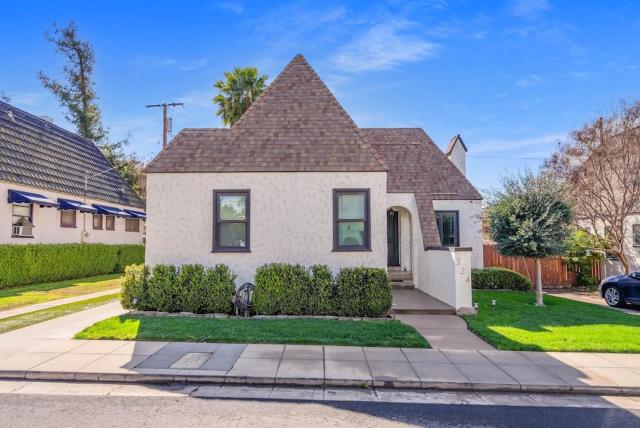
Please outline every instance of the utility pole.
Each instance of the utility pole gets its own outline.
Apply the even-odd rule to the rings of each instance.
[[[144,106],[147,108],[152,108],[163,107],[163,146],[162,144],[163,150],[167,145],[167,137],[169,125],[169,120],[167,116],[168,107],[184,106],[184,103],[178,103],[172,102],[174,103],[167,103],[148,105]]]

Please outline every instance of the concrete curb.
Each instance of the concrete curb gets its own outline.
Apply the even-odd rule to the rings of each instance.
[[[150,384],[182,382],[201,384],[228,384],[286,386],[365,387],[378,387],[413,390],[417,389],[443,391],[529,393],[541,393],[587,395],[618,395],[635,396],[640,395],[640,386],[586,385],[555,385],[501,384],[457,382],[422,382],[418,384],[414,382],[375,382],[359,380],[310,378],[306,379],[276,379],[272,377],[254,377],[195,375],[188,375],[128,373],[103,373],[47,371],[0,370],[0,380],[74,381],[81,382],[116,382]]]

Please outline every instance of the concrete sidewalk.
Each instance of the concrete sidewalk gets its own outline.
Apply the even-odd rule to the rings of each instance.
[[[42,339],[30,342],[23,350],[0,356],[0,378],[18,379],[139,382],[180,382],[285,385],[366,386],[401,388],[421,388],[442,390],[559,392],[610,394],[640,394],[640,354],[559,353],[383,348],[295,345],[217,344],[181,342],[93,341]]]
[[[99,292],[77,296],[44,302],[36,304],[3,311],[0,311],[0,319],[2,319],[40,310],[62,305],[90,299],[112,294],[119,292],[121,288],[114,288],[116,289],[106,290]]]

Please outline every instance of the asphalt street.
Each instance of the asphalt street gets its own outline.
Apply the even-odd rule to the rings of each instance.
[[[396,426],[461,427],[616,427],[636,427],[640,425],[640,411],[617,408],[509,406],[493,405],[402,403],[362,401],[278,401],[182,397],[118,396],[94,396],[42,394],[2,394],[0,398],[0,427],[129,427],[153,426],[189,427],[193,426],[258,427],[356,426],[363,427]]]

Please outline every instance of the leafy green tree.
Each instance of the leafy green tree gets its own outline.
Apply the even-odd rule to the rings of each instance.
[[[594,250],[599,248],[600,242],[592,235],[583,230],[576,230],[571,236],[568,242],[566,251],[563,256],[563,260],[567,266],[575,271],[577,285],[584,286],[592,288],[598,285],[598,279],[592,275],[592,267],[594,263],[600,260],[602,253]]]
[[[99,142],[105,138],[107,133],[101,122],[101,113],[97,103],[98,98],[93,88],[93,77],[95,58],[92,46],[88,42],[79,40],[76,23],[72,20],[65,28],[54,25],[53,34],[48,32],[45,37],[56,47],[56,51],[66,57],[66,63],[63,68],[63,73],[65,77],[65,82],[55,81],[40,71],[38,75],[44,87],[50,90],[59,101],[60,105],[66,109],[65,118],[75,125],[77,130],[80,135],[95,142]]]
[[[235,67],[232,72],[225,72],[225,76],[226,80],[220,80],[214,83],[214,87],[218,89],[219,93],[215,96],[213,100],[218,106],[218,110],[216,114],[222,117],[224,125],[232,125],[237,122],[255,99],[262,93],[266,86],[266,81],[268,77],[264,75],[259,76],[257,68],[253,67]]]
[[[122,140],[113,142],[108,137],[108,129],[104,127],[101,121],[101,113],[97,103],[98,97],[93,88],[93,76],[95,61],[93,49],[90,43],[79,39],[76,23],[72,21],[65,27],[54,26],[53,33],[47,33],[47,40],[55,45],[57,52],[62,54],[66,60],[63,70],[66,82],[62,83],[54,80],[40,72],[39,77],[45,88],[49,89],[59,101],[61,106],[66,110],[65,118],[76,126],[78,134],[90,140],[94,141],[116,170],[141,198],[145,196],[146,178],[144,171],[144,163],[137,155],[125,153],[124,148],[128,143],[128,137]]]
[[[549,174],[534,175],[530,170],[520,174],[501,178],[503,188],[491,195],[487,209],[488,231],[491,238],[495,243],[499,252],[504,256],[533,257],[536,261],[536,305],[543,306],[541,274],[541,259],[550,256],[562,255],[566,249],[572,230],[570,225],[573,218],[572,206],[561,183]]]

